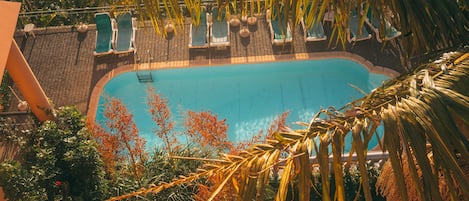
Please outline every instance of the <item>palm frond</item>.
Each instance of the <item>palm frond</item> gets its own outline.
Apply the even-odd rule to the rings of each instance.
[[[461,159],[469,162],[468,141],[461,128],[468,125],[469,97],[465,95],[469,87],[469,79],[465,79],[469,72],[469,57],[466,49],[461,52],[454,52],[446,54],[437,61],[420,66],[413,72],[390,80],[366,96],[351,103],[338,110],[331,108],[322,110],[315,115],[310,123],[302,123],[306,129],[280,131],[274,135],[275,140],[270,140],[263,144],[254,145],[237,155],[224,155],[224,158],[212,163],[200,172],[173,182],[150,188],[127,195],[111,199],[116,200],[146,193],[156,193],[170,186],[176,185],[209,175],[220,174],[225,179],[212,194],[213,199],[229,181],[237,188],[239,200],[250,200],[263,195],[271,167],[282,164],[284,166],[276,199],[285,200],[293,184],[302,195],[300,200],[308,200],[311,187],[311,162],[316,160],[320,167],[323,200],[344,200],[343,183],[342,157],[345,135],[352,135],[352,153],[356,154],[362,177],[361,185],[367,201],[372,199],[365,167],[368,144],[380,124],[384,124],[383,150],[388,152],[396,185],[385,187],[399,189],[399,197],[403,200],[414,199],[414,195],[425,200],[442,200],[445,193],[440,191],[439,185],[443,180],[447,185],[447,193],[469,200],[469,179],[457,162]],[[332,170],[335,175],[335,198],[330,198],[331,184],[328,179]],[[280,152],[289,152],[289,156],[284,160],[279,159]],[[408,188],[415,190],[415,194],[408,194]],[[453,121],[459,117],[464,121]],[[446,65],[447,69],[441,68],[442,64]],[[332,161],[328,160],[331,155]]]
[[[258,9],[263,9],[264,14],[267,9],[274,9],[278,11],[281,4],[284,5],[284,16],[291,24],[293,31],[304,16],[306,26],[310,27],[316,22],[321,21],[326,10],[333,10],[335,21],[329,41],[329,46],[336,46],[340,44],[344,49],[346,45],[346,31],[349,26],[348,22],[351,12],[364,13],[371,10],[374,18],[379,19],[380,24],[380,34],[384,33],[386,23],[390,23],[403,33],[398,41],[402,48],[402,56],[408,59],[420,55],[452,47],[468,44],[469,38],[469,1],[443,0],[439,1],[429,0],[417,0],[413,1],[399,0],[392,0],[388,1],[376,0],[340,1],[332,0],[285,0],[279,1],[265,0],[262,7],[260,0],[256,0]],[[187,10],[192,19],[198,19],[200,7],[209,5],[201,0],[184,0],[183,2],[176,0],[163,1],[155,0],[122,0],[115,3],[129,6],[136,9],[140,14],[140,21],[149,19],[156,32],[165,35],[164,24],[169,23],[176,27],[176,31],[183,28],[185,17],[183,10]],[[244,6],[249,0],[234,1],[230,0],[218,0],[214,2],[221,8],[231,5],[234,14],[250,12],[251,6]],[[359,22],[359,27],[363,27],[367,15],[361,15]],[[313,5],[308,14],[301,11],[309,4]]]

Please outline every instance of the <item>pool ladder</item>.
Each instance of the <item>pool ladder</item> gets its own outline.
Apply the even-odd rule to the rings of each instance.
[[[137,77],[140,83],[141,81],[141,83],[148,82],[153,82],[153,79],[151,71],[141,71],[137,70],[136,73]]]
[[[148,65],[148,70],[144,69],[140,69],[141,65],[140,63],[140,59],[138,56],[134,57],[136,59],[134,63],[135,63],[135,71],[139,82],[144,83],[149,82],[153,82],[153,77],[151,71],[151,64],[152,58],[149,52],[149,50],[147,50],[148,55],[149,53],[150,63],[149,61],[146,65]],[[146,64],[142,64],[144,65]]]

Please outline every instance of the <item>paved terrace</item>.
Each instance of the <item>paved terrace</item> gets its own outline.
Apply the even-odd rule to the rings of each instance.
[[[109,72],[118,68],[138,63],[159,62],[157,63],[167,62],[170,67],[179,66],[219,65],[233,63],[258,62],[303,59],[313,57],[310,53],[335,51],[335,53],[343,51],[341,47],[333,48],[328,48],[329,40],[305,44],[301,27],[296,27],[294,36],[295,40],[293,46],[276,47],[271,45],[269,30],[264,16],[258,18],[257,26],[249,27],[252,36],[248,39],[241,39],[236,28],[231,30],[231,45],[227,50],[209,49],[193,50],[188,49],[190,20],[186,20],[183,30],[167,38],[157,35],[149,23],[140,24],[136,36],[136,42],[137,54],[117,55],[108,55],[96,57],[92,54],[95,46],[96,28],[91,24],[87,33],[78,33],[74,27],[51,27],[34,30],[36,37],[24,37],[22,33],[16,33],[15,38],[23,53],[46,93],[56,106],[76,105],[85,115],[92,91],[98,81]],[[391,68],[399,72],[403,71],[400,64],[398,50],[388,43],[385,47],[374,39],[348,44],[345,51],[359,55],[375,65]],[[326,25],[326,33],[330,37],[331,28]],[[14,99],[11,108],[15,108],[17,103]]]

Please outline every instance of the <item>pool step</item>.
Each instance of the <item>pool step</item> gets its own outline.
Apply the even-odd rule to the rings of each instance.
[[[137,71],[136,74],[139,81],[140,82],[153,82],[153,78],[151,72],[152,71]]]

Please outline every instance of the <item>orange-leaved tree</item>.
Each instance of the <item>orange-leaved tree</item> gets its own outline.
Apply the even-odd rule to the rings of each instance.
[[[233,144],[227,139],[227,131],[228,127],[226,124],[226,119],[218,120],[218,116],[209,111],[193,112],[195,111],[187,111],[187,117],[185,123],[186,128],[185,133],[195,142],[199,144],[203,147],[209,146],[216,149],[221,152],[233,149]]]
[[[143,171],[143,166],[142,164],[145,160],[147,154],[144,149],[146,141],[138,135],[138,129],[133,119],[133,115],[129,112],[121,100],[113,97],[105,97],[104,110],[103,115],[106,119],[104,128],[97,124],[94,127],[94,131],[96,140],[99,144],[99,150],[105,163],[105,166],[109,173],[114,173],[116,165],[115,162],[125,160],[129,161],[132,167],[133,175],[138,179]]]
[[[273,139],[273,134],[276,132],[284,130],[287,128],[286,120],[288,117],[290,113],[289,111],[286,111],[281,114],[275,119],[272,122],[270,126],[267,131],[266,136],[267,139]]]
[[[226,119],[218,120],[218,116],[209,111],[193,112],[195,111],[188,111],[185,121],[185,134],[189,136],[192,141],[198,144],[202,147],[215,150],[216,153],[221,152],[230,152],[235,149],[232,142],[228,140],[227,132],[228,128],[226,123]],[[219,183],[223,181],[223,178],[220,178],[221,174],[215,174],[208,177],[206,183],[198,185],[198,190],[195,199],[199,201],[207,200],[210,196],[215,188]],[[233,185],[229,185],[217,195],[216,200],[234,200],[236,194]]]
[[[119,155],[119,149],[118,136],[109,134],[103,127],[98,124],[92,123],[94,124],[90,124],[90,130],[92,130],[95,139],[99,145],[98,150],[100,154],[104,164],[105,171],[110,175],[114,175],[115,173],[116,162],[124,159],[120,153]]]
[[[290,115],[288,111],[284,112],[273,120],[266,133],[260,130],[257,135],[253,135],[251,139],[239,142],[234,145],[227,139],[227,128],[224,120],[216,121],[217,117],[209,112],[202,112],[198,113],[189,111],[189,117],[186,121],[186,126],[193,126],[186,128],[196,134],[204,132],[210,133],[212,131],[212,135],[207,135],[211,137],[211,136],[216,133],[218,138],[207,138],[200,134],[198,141],[210,141],[205,143],[197,142],[202,145],[219,146],[221,147],[214,147],[220,150],[225,150],[229,147],[228,154],[233,155],[239,154],[243,150],[254,144],[262,142],[268,139],[272,139],[274,132],[283,129],[286,125],[286,118]],[[220,173],[207,176],[207,184],[198,184],[198,191],[195,200],[202,201],[209,199],[214,193],[214,191],[220,190],[220,191],[213,200],[236,200],[237,196],[235,192],[239,191],[239,185],[246,181],[246,178],[253,175],[237,175],[233,176],[233,183],[227,183],[223,189],[218,188],[224,180],[223,173]],[[273,170],[274,175],[278,178],[279,167],[274,165]],[[202,124],[193,125],[197,122],[205,122]],[[192,137],[197,139],[197,134]],[[216,140],[216,144],[212,142]]]
[[[250,146],[257,143],[263,142],[270,139],[273,139],[273,134],[277,131],[284,130],[286,127],[286,119],[288,118],[289,112],[290,111],[286,111],[274,118],[272,121],[269,127],[265,133],[264,130],[260,130],[257,135],[252,135],[251,139],[243,141],[237,143],[234,147],[229,153],[234,155],[239,154],[239,152],[246,149]]]
[[[269,127],[265,136],[266,140],[274,140],[274,133],[277,132],[282,131],[286,131],[288,127],[286,123],[286,119],[287,119],[290,113],[289,111],[284,111],[283,113],[279,115],[276,119],[274,119]],[[272,175],[274,180],[278,180],[280,168],[278,164],[274,164],[272,167]],[[259,141],[251,143],[251,145],[258,143],[261,141]],[[262,191],[258,192],[261,193],[265,193]],[[259,197],[263,197],[261,194]],[[245,149],[247,148],[246,146]]]
[[[149,87],[147,89],[148,94],[147,99],[147,103],[149,107],[149,111],[152,116],[152,120],[157,124],[159,128],[154,130],[157,136],[164,141],[167,150],[169,155],[171,155],[173,149],[172,145],[177,145],[178,143],[177,137],[173,131],[174,127],[174,123],[171,119],[171,115],[170,110],[167,99],[162,97],[161,95],[157,93],[155,88]]]

